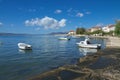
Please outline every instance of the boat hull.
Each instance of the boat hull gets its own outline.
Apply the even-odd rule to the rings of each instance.
[[[59,40],[71,40],[68,38],[59,38]]]
[[[26,50],[31,50],[32,48],[32,46],[28,44],[22,43],[18,43],[18,45],[19,49]]]
[[[96,49],[100,49],[101,47],[101,45],[99,44],[89,44],[85,45],[83,44],[77,43],[79,47],[84,48],[89,48]]]

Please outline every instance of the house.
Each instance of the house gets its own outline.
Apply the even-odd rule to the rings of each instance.
[[[96,31],[101,30],[101,27],[97,26],[93,27],[90,29],[90,32],[92,32]]]
[[[114,31],[115,29],[115,25],[111,24],[109,25],[108,25],[102,28],[102,31],[107,32]]]
[[[77,33],[73,30],[72,30],[68,32],[68,35],[75,35]]]
[[[86,29],[86,32],[91,32],[91,29]]]

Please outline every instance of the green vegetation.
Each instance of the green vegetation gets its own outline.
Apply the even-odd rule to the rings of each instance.
[[[105,32],[101,30],[98,30],[93,32],[89,32],[84,29],[86,28],[77,28],[76,30],[76,34],[81,34],[92,35],[96,35],[103,36],[108,35],[113,36],[114,32],[115,31]],[[120,34],[120,33],[119,32],[119,34]]]
[[[76,30],[76,34],[80,34],[93,35],[105,36],[106,35],[115,36],[113,35],[118,36],[120,37],[120,20],[117,20],[116,23],[115,27],[115,31],[105,32],[101,31],[103,30],[99,30],[92,32],[88,31],[87,32],[85,28],[77,28]]]
[[[86,28],[77,28],[76,30],[76,34],[84,34],[86,30],[84,29]]]
[[[119,20],[117,21],[116,22],[115,31],[115,35],[118,36],[120,36],[120,20]]]
[[[93,34],[98,34],[102,35],[104,32],[102,30],[98,30],[90,33]]]
[[[101,36],[103,36],[108,35],[113,36],[114,31],[106,32],[105,32],[101,30],[96,30],[98,31],[95,31],[88,34],[93,34],[91,35],[96,34],[97,34]]]

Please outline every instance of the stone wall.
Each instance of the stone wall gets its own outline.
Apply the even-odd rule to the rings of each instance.
[[[106,47],[120,47],[120,38],[116,37],[108,37],[108,39],[106,41]]]

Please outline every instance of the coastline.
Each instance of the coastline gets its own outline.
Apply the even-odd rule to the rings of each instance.
[[[120,48],[120,38],[119,37],[111,36],[92,36],[92,35],[88,37],[93,38],[101,38],[106,39],[106,47],[111,48]],[[76,37],[84,37],[88,35],[70,35],[70,36],[78,38]],[[67,34],[56,34],[58,35],[53,35],[56,36],[67,36]]]
[[[101,38],[106,39],[106,47],[111,48],[116,48],[120,47],[120,38],[119,37],[111,36],[88,36],[91,38]],[[88,35],[72,35],[70,36],[77,37],[84,37]],[[67,34],[57,34],[59,35],[54,35],[57,36],[67,36]]]
[[[77,64],[75,65],[69,65],[63,66],[58,68],[44,73],[34,77],[33,77],[28,80],[119,80],[120,78],[120,50],[119,48],[105,48],[107,49],[101,50],[95,54],[86,56],[87,57],[80,58]]]
[[[100,50],[96,53],[92,55],[88,55],[84,57],[79,59],[77,64],[75,65],[66,65],[50,71],[44,73],[31,78],[28,80],[99,80],[97,79],[102,80],[119,80],[120,78],[120,48],[119,50],[120,46],[120,38],[116,37],[108,37],[110,36],[106,37],[93,36],[91,37],[101,38],[105,38],[107,42],[106,45],[106,49],[102,50]]]

